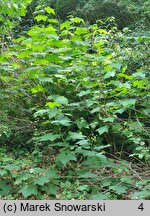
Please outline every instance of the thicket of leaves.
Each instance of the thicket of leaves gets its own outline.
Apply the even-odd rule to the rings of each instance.
[[[56,19],[54,10],[49,7],[42,8],[38,7],[36,13],[34,26],[17,38],[13,38],[1,48],[1,73],[0,78],[1,90],[0,95],[1,103],[0,150],[1,163],[0,168],[0,195],[2,199],[17,199],[21,198],[40,199],[138,199],[150,197],[150,185],[149,174],[142,168],[149,165],[150,153],[149,155],[150,130],[149,126],[150,104],[149,91],[150,83],[148,58],[149,50],[149,34],[133,36],[127,28],[122,31],[118,31],[113,18],[107,19],[107,23],[101,22],[87,26],[82,18],[73,17],[62,23]],[[138,172],[145,173],[142,177]]]
[[[28,19],[28,25],[29,25],[33,22],[31,14],[33,14],[34,8],[39,4],[43,4],[51,7],[55,9],[57,17],[62,20],[66,20],[67,16],[72,15],[80,17],[91,24],[97,23],[95,22],[100,19],[104,19],[108,17],[115,17],[116,21],[118,25],[119,29],[123,29],[124,27],[131,26],[135,29],[148,28],[150,27],[149,22],[150,24],[150,5],[148,0],[141,1],[139,0],[134,1],[132,0],[85,0],[49,0],[41,0],[37,2],[37,1],[33,0],[31,5],[28,8],[28,13],[25,19],[24,20],[24,26],[25,24]]]
[[[124,27],[131,26],[135,29],[135,25],[138,29],[150,27],[149,25],[150,21],[150,17],[149,14],[150,10],[149,1],[145,0],[143,1],[135,0],[137,1],[129,0],[93,0],[83,1],[81,0],[76,9],[76,11],[77,15],[87,20],[91,23],[95,23],[96,21],[97,20],[108,17],[112,16],[115,17],[116,21],[118,25],[119,29],[123,29]]]

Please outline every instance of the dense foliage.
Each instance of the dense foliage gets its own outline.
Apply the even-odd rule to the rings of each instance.
[[[139,29],[144,28],[146,29],[150,27],[150,5],[148,0],[142,0],[144,1],[136,0],[82,0],[41,0],[37,2],[37,1],[33,0],[31,5],[28,8],[28,13],[24,20],[24,24],[26,24],[25,20],[26,22],[28,19],[28,27],[33,21],[32,16],[35,8],[38,4],[45,5],[49,6],[55,9],[56,13],[56,15],[60,20],[64,20],[68,17],[66,16],[72,15],[80,17],[91,24],[95,24],[97,20],[102,19],[109,17],[115,17],[116,21],[118,25],[119,29],[123,29],[125,27],[129,26],[135,29],[135,27]]]
[[[31,26],[18,34],[15,25],[19,26],[19,22],[16,18],[16,12],[20,18],[23,14],[18,13],[19,4],[14,3],[11,7],[7,4],[2,15],[2,23],[1,54],[0,58],[1,66],[0,83],[1,87],[0,94],[1,103],[0,112],[0,134],[1,138],[0,143],[0,195],[1,199],[133,199],[150,198],[150,175],[149,171],[150,151],[150,104],[149,47],[150,37],[148,31],[135,33],[126,28],[121,31],[117,28],[114,18],[108,18],[88,26],[82,18],[72,16],[62,22],[56,18],[54,9],[48,6],[37,6],[34,15],[34,20]],[[4,20],[6,16],[10,19],[11,26],[5,25]],[[27,1],[24,6],[31,2]]]

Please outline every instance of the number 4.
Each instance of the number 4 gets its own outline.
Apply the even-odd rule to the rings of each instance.
[[[144,210],[144,206],[143,203],[141,203],[138,208],[139,210],[143,211]]]

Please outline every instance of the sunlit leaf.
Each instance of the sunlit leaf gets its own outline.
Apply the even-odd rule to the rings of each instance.
[[[49,7],[45,7],[45,11],[49,14],[54,14],[55,16],[55,12],[53,8],[51,8],[48,6]]]
[[[61,105],[57,102],[47,102],[46,105],[47,106],[51,109],[53,109],[55,107],[59,107]]]
[[[105,125],[107,126],[103,126],[97,129],[96,132],[97,130],[100,135],[101,135],[108,132],[109,128],[109,126]]]
[[[48,17],[45,15],[39,15],[34,18],[34,19],[38,21],[36,22],[42,21],[46,21]]]

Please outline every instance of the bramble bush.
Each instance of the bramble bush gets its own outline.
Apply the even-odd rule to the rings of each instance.
[[[107,19],[108,26],[104,27],[105,23],[101,22],[89,26],[85,24],[84,20],[78,17],[71,17],[61,24],[55,17],[55,11],[47,6],[44,11],[37,7],[34,26],[16,38],[12,38],[9,46],[2,49],[0,82],[2,87],[0,96],[2,101],[1,112],[2,124],[0,128],[1,136],[0,196],[4,199],[53,199],[138,199],[150,197],[150,182],[146,175],[141,179],[137,173],[136,161],[141,161],[139,166],[143,163],[148,166],[150,157],[149,150],[149,124],[150,106],[149,90],[150,86],[148,58],[149,48],[149,34],[133,36],[129,29],[118,30],[113,18]]]

